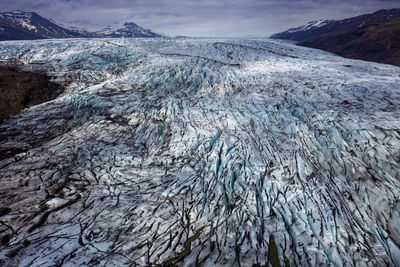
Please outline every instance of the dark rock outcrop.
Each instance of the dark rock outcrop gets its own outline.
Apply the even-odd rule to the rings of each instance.
[[[0,68],[0,122],[5,120],[11,116],[17,114],[24,109],[56,98],[63,90],[61,86],[53,82],[51,82],[47,76],[41,74],[25,72],[20,72],[16,70],[7,68]]]

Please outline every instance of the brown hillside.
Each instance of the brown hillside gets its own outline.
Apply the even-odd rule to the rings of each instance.
[[[40,74],[24,72],[20,72],[10,69],[4,69],[0,68],[0,122],[20,112],[22,109],[48,101],[57,97],[62,92],[62,88],[60,85],[50,82],[46,76]]]
[[[299,45],[315,48],[331,52],[347,58],[366,60],[395,65],[400,66],[400,18],[396,18],[388,21],[377,23],[373,23],[357,29],[335,34],[331,34],[320,37],[310,41],[299,43]]]

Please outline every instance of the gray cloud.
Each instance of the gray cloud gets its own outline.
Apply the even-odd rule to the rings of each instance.
[[[377,9],[400,7],[398,0],[184,0],[116,0],[112,1],[106,0],[14,0],[0,0],[0,9],[9,11],[19,9],[27,11],[35,11],[43,16],[67,21],[76,20],[106,25],[110,25],[116,21],[133,21],[146,28],[150,28],[156,31],[171,35],[206,36],[225,36],[229,37],[254,35],[259,36],[267,36],[271,34],[291,27],[300,25],[312,20],[325,18],[330,19],[339,19],[376,11]]]

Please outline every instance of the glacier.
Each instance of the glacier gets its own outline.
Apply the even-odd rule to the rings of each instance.
[[[30,108],[0,125],[0,265],[11,266],[268,266],[400,266],[400,68],[382,64],[346,59],[321,51],[296,46],[288,42],[266,39],[162,38],[158,39],[80,39],[1,42],[0,47],[1,64],[17,66],[26,71],[44,72],[67,89],[58,99]]]

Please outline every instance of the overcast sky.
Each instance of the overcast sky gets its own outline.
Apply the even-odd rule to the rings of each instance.
[[[21,10],[28,11],[34,11],[47,18],[52,18],[67,21],[77,20],[86,23],[106,25],[111,25],[115,22],[133,21],[145,28],[149,28],[156,32],[163,33],[169,35],[242,37],[249,36],[267,36],[294,26],[298,26],[312,20],[323,19],[340,19],[376,11],[380,9],[400,7],[400,0],[167,0],[21,0],[0,0],[0,10],[5,11]]]

